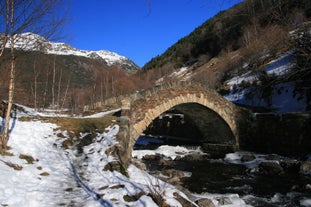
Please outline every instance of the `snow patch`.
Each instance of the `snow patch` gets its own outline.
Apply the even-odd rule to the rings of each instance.
[[[194,149],[195,150],[188,149],[184,147],[180,146],[173,146],[165,145],[161,145],[161,146],[154,150],[133,150],[132,152],[132,156],[136,158],[141,159],[146,155],[154,155],[158,154],[163,155],[172,159],[173,161],[177,156],[182,157],[186,156],[187,154],[196,153],[204,154],[201,150],[200,148]]]
[[[15,48],[18,49],[28,51],[40,51],[45,53],[45,54],[68,55],[81,56],[89,58],[94,58],[92,59],[100,58],[106,61],[106,63],[110,66],[116,63],[123,63],[131,65],[129,59],[116,53],[105,50],[94,51],[84,50],[80,50],[73,47],[65,43],[55,43],[47,40],[39,35],[32,33],[25,33],[16,35],[15,40],[16,40],[14,44]],[[6,45],[7,48],[9,48],[11,43],[9,41]]]
[[[300,201],[300,205],[304,206],[309,207],[311,206],[311,199],[306,199],[308,198],[304,199]]]

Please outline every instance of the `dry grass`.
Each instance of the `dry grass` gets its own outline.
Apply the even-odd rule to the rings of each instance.
[[[58,125],[62,130],[66,130],[76,132],[74,133],[87,132],[93,132],[95,131],[104,132],[107,127],[113,123],[114,122],[112,121],[117,119],[117,117],[111,116],[105,116],[107,117],[99,118],[85,118],[81,119],[73,118],[57,118],[49,120],[52,123],[54,123]]]
[[[0,158],[0,161],[7,165],[8,166],[14,169],[15,170],[19,171],[23,169],[23,167],[17,164],[7,161],[1,160]]]
[[[51,123],[57,124],[60,127],[57,129],[66,130],[72,132],[77,135],[81,132],[104,132],[106,128],[116,121],[118,121],[118,117],[112,116],[104,116],[106,117],[98,118],[79,118],[57,117],[21,117],[20,120],[23,121],[29,121],[38,120],[46,122]]]

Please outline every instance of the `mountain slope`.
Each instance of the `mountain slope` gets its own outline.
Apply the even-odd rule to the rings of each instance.
[[[153,59],[143,67],[144,71],[148,76],[152,76],[156,85],[179,81],[196,82],[219,91],[223,95],[231,101],[251,108],[257,111],[296,112],[305,112],[311,110],[311,89],[310,85],[311,75],[311,49],[310,45],[311,35],[311,1],[294,1],[290,0],[272,1],[248,0],[241,3],[226,11],[220,13],[196,29],[188,36],[180,40],[168,49],[164,54]],[[242,20],[242,16],[250,17]]]
[[[262,32],[273,25],[286,29],[298,23],[304,22],[311,17],[311,2],[307,0],[296,1],[290,0],[273,1],[252,0],[248,0],[242,2],[227,10],[219,13],[215,16],[207,21],[197,28],[187,36],[181,39],[175,44],[170,47],[162,54],[150,60],[143,68],[145,71],[152,70],[158,70],[166,74],[188,63],[196,62],[200,65],[205,64],[213,58],[225,53],[235,51],[242,48],[251,46],[249,44],[258,39]]]
[[[107,64],[109,66],[115,65],[119,65],[130,72],[134,72],[140,68],[133,62],[127,58],[116,53],[105,50],[94,51],[86,50],[80,50],[73,47],[65,43],[55,43],[48,40],[36,34],[30,33],[23,33],[16,36],[15,48],[20,50],[29,51],[35,51],[42,52],[46,54],[63,55],[69,55],[85,57],[93,59],[100,59],[104,60]],[[9,48],[10,44],[11,43],[7,43],[6,47]]]
[[[26,33],[15,36],[16,59],[16,72],[15,95],[15,102],[36,108],[45,108],[49,107],[56,108],[68,108],[74,112],[82,110],[84,105],[90,105],[108,98],[134,92],[140,88],[141,83],[135,79],[135,75],[140,69],[137,65],[127,58],[106,50],[97,51],[79,50],[63,43],[57,43],[51,42],[40,36],[32,33]],[[7,100],[8,82],[10,63],[10,53],[8,47],[0,61],[0,99]],[[6,46],[10,47],[10,41]]]

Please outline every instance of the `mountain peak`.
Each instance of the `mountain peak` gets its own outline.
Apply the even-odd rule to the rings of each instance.
[[[133,62],[127,58],[118,54],[117,53],[105,50],[94,51],[88,50],[80,50],[69,45],[65,43],[57,42],[59,43],[52,42],[37,34],[32,33],[28,31],[27,33],[17,34],[15,40],[15,48],[20,50],[31,51],[39,51],[47,54],[64,55],[68,55],[81,56],[93,59],[103,59],[107,64],[109,66],[116,64],[126,65],[128,69],[129,68],[138,69],[140,68]],[[5,47],[10,47],[10,43],[9,41]]]

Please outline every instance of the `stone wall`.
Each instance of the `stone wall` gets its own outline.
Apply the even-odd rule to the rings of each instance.
[[[248,136],[244,137],[240,142],[240,145],[242,149],[260,152],[263,153],[275,153],[288,156],[303,156],[311,152],[311,115],[307,113],[291,113],[279,114],[267,113],[265,114],[258,114],[254,115],[253,119],[249,128],[248,129]]]

